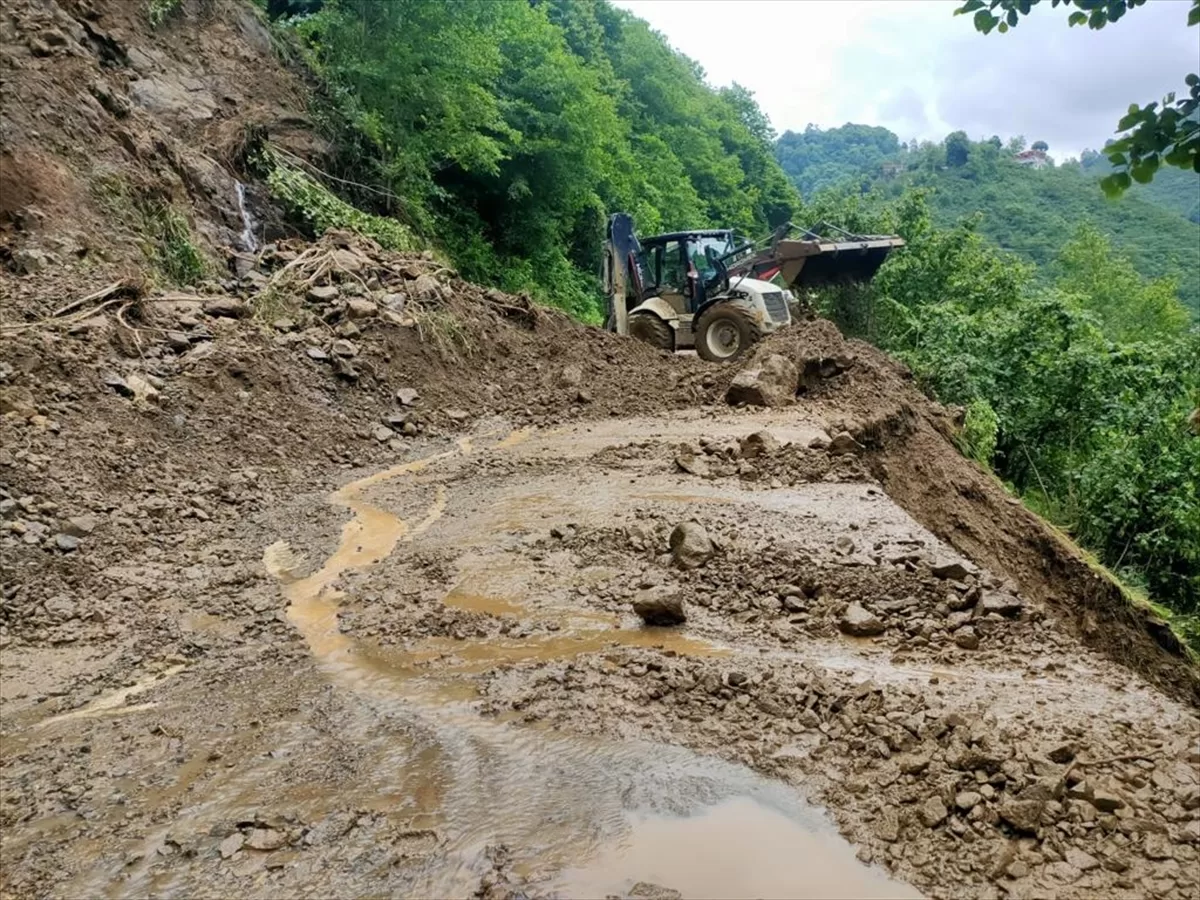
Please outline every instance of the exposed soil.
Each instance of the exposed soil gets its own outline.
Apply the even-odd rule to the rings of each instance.
[[[0,177],[0,555],[0,896],[681,896],[1192,897],[1200,890],[1200,679],[1158,621],[1131,606],[1075,549],[954,448],[955,414],[923,398],[900,365],[817,320],[773,336],[743,368],[774,352],[795,363],[803,387],[793,404],[771,410],[729,406],[725,393],[736,372],[589,329],[520,298],[465,283],[427,254],[392,255],[353,235],[332,233],[313,244],[268,231],[255,254],[235,250],[241,228],[231,164],[218,152],[249,124],[317,159],[323,150],[304,123],[303,84],[275,59],[259,22],[241,3],[184,3],[179,15],[207,26],[152,31],[138,5],[19,0],[0,13],[6,98]],[[225,273],[181,292],[152,287],[134,229],[111,226],[101,186],[109,176],[184,205]],[[645,626],[636,607],[687,620],[673,627]]]
[[[921,398],[894,363],[815,321],[761,348],[799,359],[841,357],[841,372],[808,384],[793,406],[771,412],[729,408],[722,397],[733,373],[584,328],[520,299],[466,285],[419,255],[396,256],[336,233],[316,245],[277,245],[229,292],[102,296],[103,309],[37,321],[49,300],[14,280],[3,359],[3,814],[5,896],[431,893],[440,895],[565,896],[601,889],[619,895],[687,889],[670,849],[727,832],[772,834],[777,813],[814,837],[814,858],[840,849],[816,804],[856,848],[826,894],[916,891],[932,896],[1190,896],[1196,889],[1195,675],[1163,649],[1071,549],[953,449],[951,415]],[[647,595],[681,599],[688,621],[674,630],[641,626],[630,606]],[[705,528],[712,546],[681,569],[668,551],[672,528],[690,519]],[[802,878],[777,860],[766,883],[734,878],[725,891],[793,896]],[[698,792],[671,781],[680,766],[706,787]],[[659,771],[670,745],[695,751]],[[830,436],[854,434],[846,453]]]

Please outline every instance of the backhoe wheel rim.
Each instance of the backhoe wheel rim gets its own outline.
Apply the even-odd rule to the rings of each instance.
[[[722,320],[713,324],[707,331],[706,340],[709,349],[713,356],[723,359],[728,358],[736,354],[740,346],[740,334],[738,329],[732,321]]]

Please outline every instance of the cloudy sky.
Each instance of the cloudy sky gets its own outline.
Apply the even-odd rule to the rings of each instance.
[[[1131,101],[1144,105],[1182,87],[1184,75],[1200,68],[1200,27],[1186,28],[1188,0],[1154,0],[1099,32],[1068,26],[1064,9],[1038,8],[1009,33],[984,36],[974,31],[969,17],[954,17],[954,0],[615,0],[615,4],[646,20],[676,48],[701,63],[714,86],[737,81],[752,90],[778,131],[801,130],[809,123],[829,128],[852,122],[886,126],[902,138],[939,139],[960,128],[976,139],[995,134],[1047,141],[1055,157],[1077,156],[1084,147],[1100,148]]]

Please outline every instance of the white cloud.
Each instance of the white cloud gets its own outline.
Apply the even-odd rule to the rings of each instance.
[[[936,140],[959,128],[976,138],[995,134],[1046,140],[1060,156],[1077,155],[1084,146],[1100,147],[1130,102],[1144,104],[1183,87],[1183,75],[1200,67],[1200,27],[1186,28],[1187,3],[1177,0],[1154,0],[1101,31],[1067,27],[1064,9],[1039,8],[1007,34],[978,35],[968,17],[954,17],[955,0],[806,0],[802,2],[763,2],[759,0],[615,0],[616,4],[647,21],[681,51],[701,63],[714,86],[736,81],[751,89],[778,130],[801,130],[809,123],[831,128],[851,121],[888,127],[905,140],[915,137]]]

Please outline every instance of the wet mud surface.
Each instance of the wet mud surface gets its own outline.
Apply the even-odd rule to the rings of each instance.
[[[353,476],[331,493],[298,494],[241,527],[242,564],[256,574],[228,596],[267,614],[249,642],[221,608],[185,615],[189,627],[214,638],[214,650],[194,658],[155,660],[139,680],[107,690],[38,697],[32,681],[4,706],[5,896],[331,896],[628,897],[1192,896],[1197,886],[1197,716],[1107,660],[1085,651],[1015,584],[975,566],[916,523],[861,469],[802,466],[792,481],[693,476],[674,461],[680,442],[738,441],[767,425],[788,455],[823,434],[823,423],[693,415],[662,423],[633,420],[515,431],[495,423],[406,461]],[[645,591],[681,594],[688,621],[674,628],[644,626],[630,606]],[[706,529],[712,551],[696,566],[681,567],[668,539],[676,524],[691,521]],[[76,664],[51,649],[25,658],[20,671]]]

